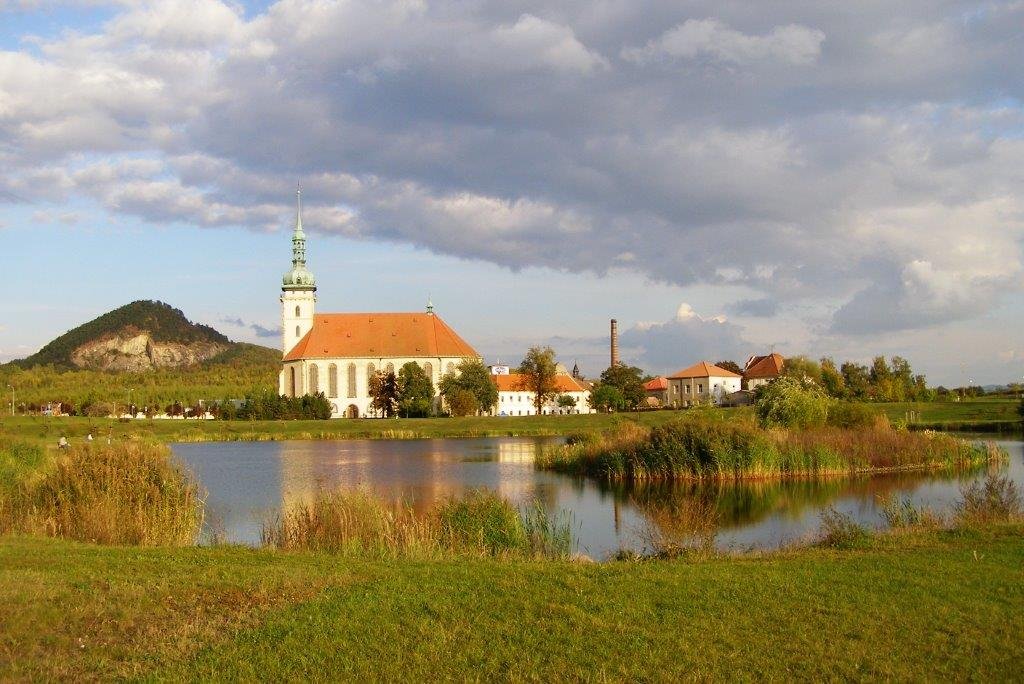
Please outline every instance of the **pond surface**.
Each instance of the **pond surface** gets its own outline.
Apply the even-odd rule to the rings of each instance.
[[[404,499],[419,507],[476,488],[487,487],[520,506],[537,501],[550,512],[570,517],[578,551],[600,560],[622,549],[645,550],[645,532],[650,526],[646,511],[693,498],[716,505],[723,525],[716,542],[723,549],[775,548],[807,538],[819,529],[821,512],[830,505],[869,526],[882,526],[877,498],[894,493],[937,511],[950,511],[965,483],[984,477],[984,471],[965,473],[906,473],[847,479],[764,481],[736,485],[715,483],[631,487],[615,486],[534,469],[533,461],[538,451],[562,440],[549,438],[483,438],[393,441],[366,440],[172,444],[173,452],[193,469],[208,492],[207,524],[232,542],[258,544],[262,525],[284,506],[311,499],[319,490],[363,487],[392,499]],[[1010,463],[1004,470],[1024,489],[1024,444],[1020,441],[998,441],[1010,453]]]

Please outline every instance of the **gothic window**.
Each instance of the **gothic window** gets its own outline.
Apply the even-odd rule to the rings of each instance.
[[[309,367],[309,383],[308,381],[309,394],[317,394],[319,391],[318,365],[314,364]]]
[[[290,370],[291,372],[291,396],[295,397],[299,396],[299,388],[300,378],[296,372],[294,365]]]
[[[329,398],[338,398],[338,370],[336,364],[331,363],[328,368],[328,380]]]
[[[429,361],[424,364],[424,371],[427,376],[433,381],[433,372],[432,365]]]
[[[369,394],[369,388],[376,371],[375,365],[372,363],[367,364],[367,391]]]
[[[348,398],[355,398],[357,394],[356,385],[356,366],[354,363],[350,363],[347,368],[347,394]]]
[[[300,337],[300,326],[296,326],[295,331],[295,335],[297,338]]]
[[[450,374],[454,372],[455,371],[455,367],[454,363],[450,362],[449,362],[446,367],[446,373]]]
[[[295,308],[295,315],[297,318],[300,317],[301,313],[300,312],[300,306],[297,305]]]
[[[389,374],[394,373],[394,364],[389,362],[386,366],[385,371],[386,374]]]

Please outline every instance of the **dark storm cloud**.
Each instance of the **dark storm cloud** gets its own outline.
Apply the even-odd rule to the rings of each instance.
[[[662,3],[625,1],[540,3],[283,0],[252,17],[216,0],[164,0],[124,7],[95,35],[68,33],[29,52],[0,52],[0,164],[10,170],[0,182],[0,198],[93,197],[109,209],[155,222],[268,229],[286,224],[294,178],[307,182],[308,228],[365,239],[407,242],[442,253],[518,268],[533,266],[602,274],[613,266],[634,268],[657,282],[743,285],[761,294],[732,306],[738,315],[771,317],[785,301],[840,302],[831,332],[848,335],[935,325],[984,313],[1020,281],[1024,222],[1023,70],[1006,68],[1024,61],[1024,5],[1018,2],[901,2]]]

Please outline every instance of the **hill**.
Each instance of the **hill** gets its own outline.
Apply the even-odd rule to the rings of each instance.
[[[62,402],[66,409],[82,414],[89,413],[105,414],[112,406],[123,406],[129,399],[138,406],[164,407],[174,403],[193,405],[200,400],[213,401],[241,398],[251,392],[276,391],[281,358],[279,350],[252,344],[233,342],[211,327],[190,322],[179,310],[161,302],[137,301],[103,315],[58,337],[30,357],[0,366],[0,386],[13,386],[17,411],[33,412],[54,402]]]
[[[208,326],[190,322],[181,311],[161,302],[139,300],[106,313],[56,338],[30,357],[15,363],[24,368],[43,365],[51,365],[62,368],[116,371],[140,371],[153,369],[187,367],[209,360],[229,350],[233,344],[227,337]]]

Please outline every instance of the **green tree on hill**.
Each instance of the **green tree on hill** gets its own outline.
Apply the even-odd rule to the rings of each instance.
[[[755,410],[761,427],[804,428],[820,426],[826,424],[831,401],[821,386],[806,377],[802,379],[791,376],[784,376],[773,382],[758,387],[755,393]]]

